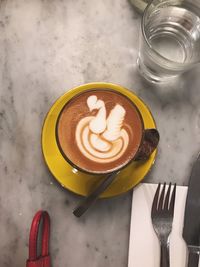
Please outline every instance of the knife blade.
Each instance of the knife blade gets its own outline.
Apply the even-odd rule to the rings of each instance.
[[[188,190],[187,194],[185,207],[184,222],[183,231],[182,235],[186,243],[188,250],[188,267],[198,267],[200,248],[200,193],[200,154],[199,154],[197,159],[193,166],[191,176],[189,181]]]

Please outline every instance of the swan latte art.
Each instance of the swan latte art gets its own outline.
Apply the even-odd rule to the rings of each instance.
[[[77,168],[90,173],[106,173],[114,171],[123,167],[133,159],[137,152],[141,143],[143,131],[143,122],[140,113],[134,104],[125,96],[113,90],[98,89],[86,91],[75,96],[66,104],[61,112],[57,122],[56,133],[58,145],[64,157]]]

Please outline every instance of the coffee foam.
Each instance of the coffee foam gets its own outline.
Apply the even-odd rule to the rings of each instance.
[[[64,155],[73,163],[78,167],[89,172],[106,172],[120,167],[127,163],[132,158],[133,158],[139,147],[142,135],[142,124],[141,119],[134,105],[124,96],[113,91],[101,90],[97,90],[95,91],[87,91],[77,96],[66,105],[62,112],[57,127],[57,135],[60,146]]]
[[[126,111],[121,105],[117,104],[115,106],[111,111],[107,119],[106,118],[106,110],[104,101],[98,100],[96,96],[93,95],[88,97],[87,104],[90,110],[91,111],[97,108],[98,112],[96,116],[89,116],[84,118],[80,120],[76,128],[76,139],[77,145],[80,150],[84,156],[93,161],[97,163],[108,163],[116,160],[120,158],[126,150],[129,143],[129,138],[128,134],[125,129],[122,129],[125,115]]]

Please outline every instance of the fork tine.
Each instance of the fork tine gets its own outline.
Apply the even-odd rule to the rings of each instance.
[[[168,210],[169,204],[169,200],[171,188],[171,181],[168,187],[167,193],[165,198],[164,207],[165,210]]]
[[[172,216],[173,216],[174,212],[175,197],[176,195],[176,184],[174,184],[174,188],[172,194],[172,196],[170,202],[169,211]]]
[[[158,204],[158,201],[160,189],[161,184],[159,183],[154,197],[152,205],[152,211],[151,209],[152,213],[152,214],[156,212]]]
[[[166,183],[164,183],[160,198],[158,206],[158,210],[161,211],[163,207],[164,198],[165,192]]]

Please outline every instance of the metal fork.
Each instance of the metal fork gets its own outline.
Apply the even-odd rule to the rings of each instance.
[[[166,183],[164,183],[161,193],[160,192],[161,185],[159,182],[154,198],[151,211],[151,217],[154,230],[160,242],[161,253],[160,260],[160,267],[169,267],[170,265],[169,248],[169,237],[172,229],[172,225],[174,213],[174,208],[176,192],[176,183],[174,186],[172,192],[172,189],[171,182],[168,187],[167,193],[165,194]]]

